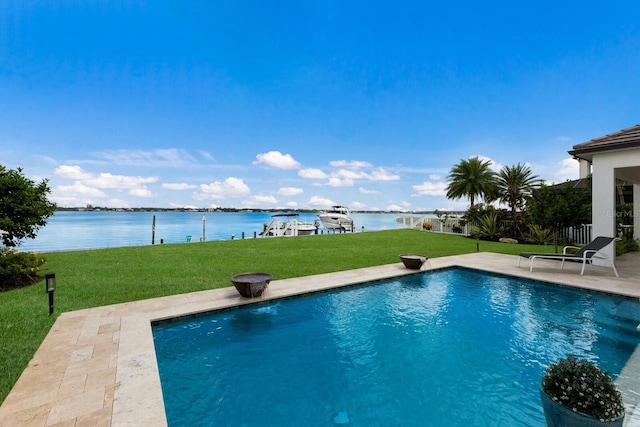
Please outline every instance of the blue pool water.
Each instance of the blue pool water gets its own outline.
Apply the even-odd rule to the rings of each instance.
[[[499,426],[511,425],[544,426],[544,418],[537,391],[545,366],[570,353],[596,362],[616,377],[640,341],[636,328],[640,320],[640,305],[637,301],[463,269],[449,269],[333,291],[254,305],[153,325],[154,337],[168,422],[170,426]]]

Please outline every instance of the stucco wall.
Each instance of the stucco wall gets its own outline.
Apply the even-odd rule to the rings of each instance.
[[[615,222],[616,218],[615,201],[615,170],[619,168],[625,168],[629,167],[640,168],[640,150],[623,150],[611,152],[594,154],[592,163],[593,181],[593,236],[615,236]],[[640,222],[638,219],[638,208],[636,207],[634,214],[634,233],[637,237],[639,232]],[[615,256],[615,249],[612,244],[603,251],[612,258]],[[636,191],[640,186],[634,184],[634,198],[638,199],[637,195],[640,193]],[[598,264],[597,259],[593,264]]]

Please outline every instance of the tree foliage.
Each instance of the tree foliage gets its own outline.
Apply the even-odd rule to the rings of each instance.
[[[22,169],[12,170],[0,165],[0,229],[9,233],[2,236],[5,246],[17,246],[22,238],[34,238],[39,228],[45,226],[49,217],[54,214],[56,207],[55,203],[49,201],[47,197],[50,192],[47,179],[37,183],[25,177],[22,173]]]
[[[529,219],[531,223],[553,231],[553,239],[557,252],[558,238],[558,233],[562,228],[574,226],[587,223],[591,220],[591,201],[590,194],[586,191],[577,189],[569,182],[561,188],[543,185],[535,192],[528,205]]]
[[[491,161],[482,161],[477,157],[473,157],[467,160],[462,160],[452,168],[448,176],[449,185],[448,183],[446,196],[450,199],[459,199],[464,197],[468,197],[470,201],[470,207],[473,208],[476,197],[482,198],[486,202],[490,202],[494,200],[498,197],[498,188],[496,174],[490,169]]]
[[[499,173],[497,177],[499,192],[499,198],[501,202],[509,206],[510,212],[514,215],[517,211],[521,211],[526,207],[526,203],[535,188],[539,186],[540,181],[538,177],[533,174],[529,166],[518,163],[517,165],[509,166],[504,166]]]
[[[517,165],[509,166],[504,166],[497,175],[500,202],[507,205],[509,208],[508,220],[505,226],[505,230],[508,235],[519,238],[523,233],[522,227],[527,203],[534,189],[540,185],[540,180],[532,172],[529,166],[518,163]]]

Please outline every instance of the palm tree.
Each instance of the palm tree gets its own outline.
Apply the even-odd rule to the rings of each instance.
[[[497,176],[500,201],[508,205],[510,209],[512,220],[518,210],[523,210],[525,206],[527,198],[531,196],[532,190],[539,186],[540,182],[538,176],[533,175],[529,166],[518,163],[517,165],[503,167]]]
[[[489,169],[491,160],[483,161],[477,157],[473,157],[467,160],[462,160],[452,168],[448,176],[448,181],[446,197],[450,199],[459,199],[464,197],[468,197],[470,201],[470,208],[473,208],[476,197],[481,197],[487,202],[493,201],[497,198],[498,192],[496,173]]]

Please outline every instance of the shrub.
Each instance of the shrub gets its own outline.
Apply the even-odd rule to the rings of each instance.
[[[484,239],[491,240],[498,240],[501,236],[504,230],[502,224],[500,220],[497,212],[489,212],[479,219],[479,236]]]
[[[527,236],[533,243],[546,245],[553,241],[553,235],[551,229],[542,227],[534,224],[529,224],[529,232]]]
[[[0,291],[11,289],[33,283],[40,279],[37,275],[39,268],[47,261],[43,258],[39,258],[35,252],[20,252],[14,248],[4,247],[0,247]]]
[[[561,359],[547,368],[542,380],[542,389],[552,400],[574,411],[589,415],[603,421],[612,421],[624,413],[624,408],[621,394],[614,383],[609,373],[601,370],[595,364],[584,359],[579,360],[574,356],[569,355],[566,359]]]
[[[473,238],[480,238],[480,228],[477,222],[467,222],[466,227],[467,225],[467,235]]]
[[[632,238],[628,239],[623,238],[621,241],[616,241],[616,255],[621,255],[625,253],[632,252],[640,251],[640,247],[637,241]]]

